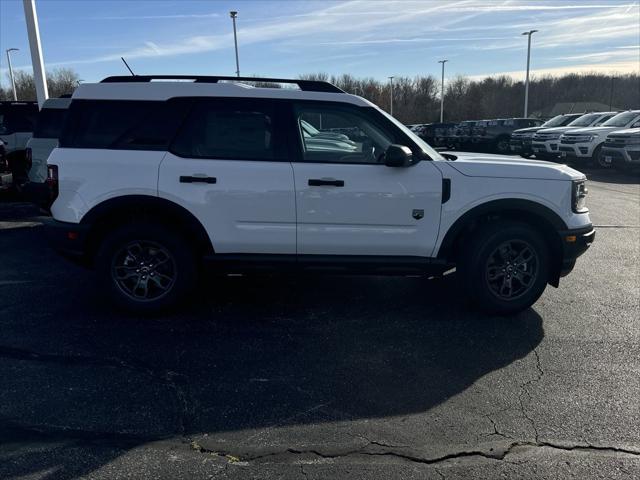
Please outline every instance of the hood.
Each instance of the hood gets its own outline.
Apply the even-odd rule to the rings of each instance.
[[[543,128],[539,126],[535,127],[529,127],[515,130],[511,133],[520,133],[524,134],[529,133],[535,133]]]
[[[638,128],[622,129],[616,130],[610,133],[614,135],[619,135],[636,136],[640,136],[640,127],[636,127]]]
[[[470,154],[458,156],[457,160],[449,162],[450,166],[465,176],[478,177],[509,178],[547,180],[561,180],[568,181],[586,178],[584,174],[565,165],[545,161],[520,159],[501,156]]]
[[[580,128],[581,127],[561,126],[563,127],[544,128],[539,130],[538,133],[557,133],[561,134],[567,131],[575,130]]]
[[[620,130],[620,127],[606,127],[601,126],[597,127],[590,127],[582,128],[571,131],[572,134],[589,134],[597,136],[602,136],[617,130]]]

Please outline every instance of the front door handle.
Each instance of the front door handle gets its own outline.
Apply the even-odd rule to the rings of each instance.
[[[328,179],[309,179],[308,181],[308,185],[311,186],[327,186],[344,187],[344,181],[330,178],[326,178]]]
[[[179,176],[179,183],[202,183],[213,184],[217,183],[216,177],[202,176]]]

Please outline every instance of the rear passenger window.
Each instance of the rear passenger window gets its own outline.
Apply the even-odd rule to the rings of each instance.
[[[106,149],[156,150],[165,150],[183,119],[189,102],[159,101],[85,101],[81,100],[71,103],[68,121],[61,138],[62,147]]]
[[[275,128],[276,116],[273,102],[261,99],[249,100],[227,99],[199,99],[193,109],[171,147],[173,153],[181,157],[241,160],[285,160],[283,132],[281,128]]]

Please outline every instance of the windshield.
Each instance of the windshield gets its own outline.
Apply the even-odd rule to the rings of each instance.
[[[623,112],[615,116],[606,122],[601,125],[607,127],[624,127],[635,119],[640,117],[640,112],[636,111],[630,111],[626,112]]]
[[[551,127],[561,126],[564,125],[567,120],[563,115],[559,115],[551,119],[542,124],[542,127],[550,128]]]
[[[584,127],[589,126],[597,120],[601,115],[597,113],[593,113],[591,114],[587,114],[583,115],[577,119],[568,124],[568,126],[577,127]]]
[[[376,107],[381,113],[395,125],[402,130],[403,134],[404,133],[421,148],[425,155],[429,156],[433,160],[444,160],[444,158],[435,150],[423,140],[403,124],[383,110],[377,107]]]

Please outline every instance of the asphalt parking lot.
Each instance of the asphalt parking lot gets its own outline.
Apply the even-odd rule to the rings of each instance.
[[[179,313],[153,320],[126,316],[114,310],[97,289],[92,273],[71,265],[48,249],[34,208],[19,204],[0,206],[0,478],[41,479],[188,478],[351,478],[374,479],[401,478],[639,478],[640,470],[640,178],[596,170],[590,173],[589,206],[598,229],[596,241],[557,290],[550,287],[533,308],[513,318],[486,317],[468,310],[456,297],[454,274],[441,279],[337,277],[234,277],[208,280],[195,303]]]

